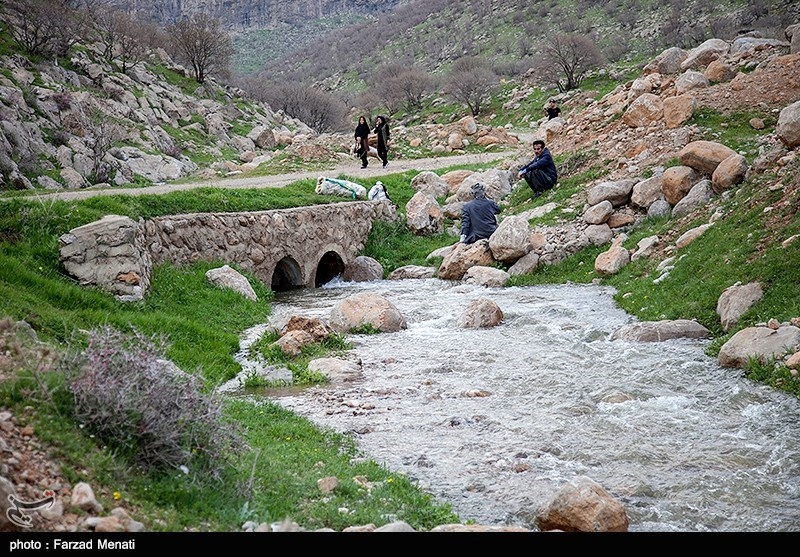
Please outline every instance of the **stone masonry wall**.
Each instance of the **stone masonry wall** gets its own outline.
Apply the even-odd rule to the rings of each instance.
[[[66,271],[82,285],[98,287],[125,301],[142,300],[147,293],[153,266],[167,262],[180,266],[203,260],[238,265],[270,286],[277,263],[288,257],[299,267],[301,286],[313,287],[317,266],[327,252],[335,252],[345,265],[352,261],[364,248],[373,220],[396,220],[396,207],[389,201],[355,201],[269,211],[236,213],[207,213],[164,216],[137,223],[130,218],[112,215],[72,230],[60,238],[60,257]]]

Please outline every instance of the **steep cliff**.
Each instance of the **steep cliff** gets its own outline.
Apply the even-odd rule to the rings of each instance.
[[[300,25],[310,19],[317,19],[350,13],[374,15],[389,12],[400,4],[399,0],[204,0],[115,0],[113,5],[118,8],[142,19],[150,20],[164,25],[172,23],[184,17],[189,17],[197,13],[204,13],[222,21],[229,30],[237,31],[255,28],[270,28],[281,24]]]

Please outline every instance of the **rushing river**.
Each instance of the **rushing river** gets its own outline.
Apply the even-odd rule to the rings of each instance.
[[[624,505],[630,521],[629,531],[800,531],[800,400],[745,379],[741,370],[722,368],[703,352],[707,341],[678,340],[656,343],[608,341],[613,331],[636,320],[617,307],[608,288],[578,285],[490,288],[432,279],[362,283],[334,282],[324,287],[278,294],[273,314],[316,316],[326,320],[338,299],[369,289],[387,297],[406,317],[409,329],[394,333],[349,336],[364,367],[362,380],[272,395],[276,402],[320,425],[353,434],[367,456],[407,476],[441,500],[450,503],[462,521],[535,527],[535,516],[557,490],[573,477],[584,474],[599,483]],[[484,297],[494,300],[504,312],[504,322],[496,328],[458,329],[455,320],[471,300]]]

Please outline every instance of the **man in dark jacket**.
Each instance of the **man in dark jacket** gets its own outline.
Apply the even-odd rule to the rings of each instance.
[[[482,184],[477,183],[472,186],[471,191],[474,199],[466,203],[462,208],[460,241],[469,245],[480,239],[488,239],[498,226],[495,215],[499,214],[501,210],[496,202],[486,197],[485,188]]]
[[[549,150],[545,146],[544,141],[536,139],[533,143],[534,157],[530,162],[521,168],[518,174],[519,178],[524,178],[533,192],[533,197],[539,197],[545,190],[550,189],[556,185],[557,181],[557,171],[553,159]]]

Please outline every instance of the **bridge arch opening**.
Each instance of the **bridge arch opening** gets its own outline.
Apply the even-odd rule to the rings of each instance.
[[[285,257],[277,263],[271,279],[271,288],[274,292],[285,291],[295,289],[303,288],[305,285],[302,278],[302,273],[300,268],[296,261],[289,257]]]
[[[345,265],[339,254],[333,251],[327,251],[322,257],[317,267],[314,283],[315,287],[319,287],[329,282],[334,278],[343,274]]]

